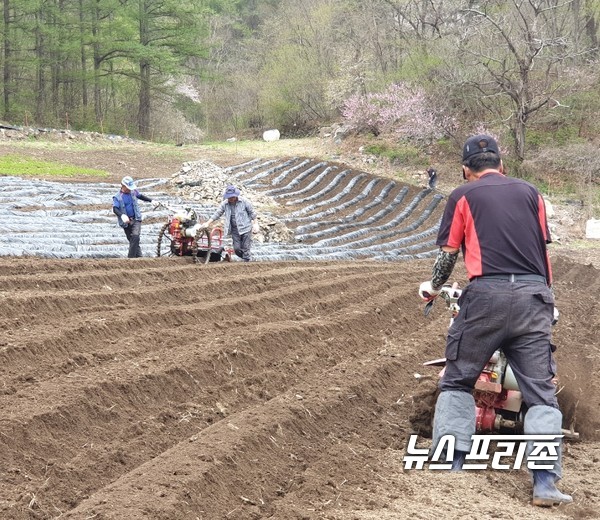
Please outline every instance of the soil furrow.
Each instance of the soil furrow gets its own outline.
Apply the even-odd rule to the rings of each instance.
[[[297,481],[301,484],[303,473],[343,436],[372,427],[373,414],[367,411],[375,406],[379,411],[393,405],[401,388],[395,375],[402,368],[398,361],[382,360],[356,370],[354,382],[349,387],[345,366],[328,373],[328,384],[319,389],[302,385],[262,405],[248,409],[195,435],[105,487],[66,514],[65,518],[83,518],[90,515],[99,515],[107,519],[127,517],[132,520],[140,518],[173,519],[186,510],[204,511],[208,505],[215,518],[223,518],[232,511],[236,512],[235,518],[254,518],[271,516],[277,512],[277,502]],[[396,437],[399,443],[409,428],[408,423],[389,427],[388,438]],[[151,488],[157,497],[151,500],[140,498]],[[175,489],[169,485],[174,474],[182,484]]]
[[[110,419],[121,410],[128,414],[134,414],[135,408],[140,407],[146,410],[150,407],[149,403],[161,402],[167,396],[175,402],[183,396],[177,396],[173,389],[178,386],[176,382],[169,380],[161,381],[155,377],[147,377],[142,379],[136,384],[119,384],[117,388],[113,388],[114,384],[107,381],[100,390],[88,389],[85,393],[86,400],[72,407],[68,406],[60,406],[55,414],[50,413],[33,421],[29,424],[22,424],[23,432],[31,431],[42,432],[44,453],[50,456],[58,452],[64,453],[64,449],[52,449],[48,444],[50,438],[60,439],[60,446],[81,446],[91,443],[97,445],[102,442],[102,436],[98,438],[98,432],[91,432],[74,428],[75,425],[85,425],[90,423],[91,418],[79,415],[82,410],[88,410],[93,417],[104,417],[105,424],[111,424],[115,421]],[[282,374],[287,375],[284,387],[289,387],[290,381],[294,382],[300,380],[308,374],[318,374],[320,366],[324,359],[331,359],[327,352],[318,352],[314,357],[314,367],[307,366],[307,359],[302,360],[304,365],[295,378],[291,377],[291,370],[280,365],[276,368]],[[176,371],[183,383],[179,383],[182,388],[182,392],[191,391],[187,388],[191,380],[204,381],[208,379],[201,374],[190,372],[182,373]],[[109,451],[110,457],[106,460],[92,459],[93,464],[86,464],[85,467],[102,467],[103,474],[107,475],[111,474],[110,467],[114,458],[120,457]],[[290,338],[283,335],[282,341],[273,340],[267,336],[267,345],[286,344],[286,338],[291,350],[301,346],[302,338],[299,334],[294,344],[290,343]],[[116,436],[126,453],[138,453],[140,446],[137,441],[130,446],[126,439],[120,436]],[[351,358],[357,355],[355,348],[359,345],[356,338],[352,341],[342,337],[342,345],[352,352]],[[260,378],[254,383],[268,395],[269,384],[266,379]],[[259,351],[255,344],[251,352],[259,359],[269,359],[268,353]],[[221,400],[226,403],[229,408],[235,409],[234,405],[229,403],[223,395],[223,382],[216,382],[214,388],[221,388]],[[223,375],[227,372],[229,361],[225,361],[226,357],[220,353]],[[127,396],[144,395],[144,400],[129,402]],[[14,438],[21,438],[21,432],[14,426],[10,436]],[[113,428],[103,434],[104,439],[115,437]],[[143,442],[142,444],[153,444],[163,448],[165,443],[155,439],[150,443]],[[148,429],[156,439],[159,427],[155,426]],[[244,372],[236,372],[236,379],[243,382]],[[152,426],[151,418],[138,422]],[[256,367],[252,367],[246,370],[248,374],[256,373]],[[98,402],[98,395],[106,395],[106,401]],[[55,459],[52,464],[60,471],[61,466]],[[63,428],[52,429],[49,425],[59,425],[63,423]],[[122,376],[129,381],[133,379],[132,375],[127,374]],[[77,473],[83,478],[84,469],[79,469]],[[339,345],[335,343],[332,350],[339,351]],[[26,442],[31,443],[36,441],[29,437]],[[161,394],[159,399],[158,395],[152,394],[153,390]],[[190,361],[190,365],[197,366],[197,362]],[[131,455],[127,457],[121,456],[120,458],[133,459]],[[197,414],[201,406],[195,405]],[[82,458],[77,452],[72,456]],[[331,330],[332,335],[330,339],[335,335],[335,330]],[[73,429],[80,438],[74,436]],[[120,465],[126,464],[122,459]],[[215,409],[214,404],[208,407]],[[154,454],[154,449],[149,451]],[[236,399],[242,399],[236,395]],[[211,416],[205,411],[205,415]],[[337,357],[341,354],[336,352]],[[119,396],[120,390],[123,395]],[[56,403],[55,397],[52,401]],[[237,346],[236,351],[240,352]]]
[[[171,302],[161,293],[161,306],[166,310],[159,312],[138,311],[132,314],[127,310],[134,306],[148,302],[148,307],[158,296],[154,289],[148,297],[132,292],[132,301],[128,304],[118,300],[113,301],[108,296],[105,308],[93,311],[85,308],[85,300],[76,309],[74,318],[64,313],[64,308],[72,306],[59,304],[55,301],[45,307],[50,311],[60,311],[60,321],[51,321],[38,315],[39,326],[31,326],[19,318],[5,335],[0,358],[7,373],[15,364],[21,373],[23,364],[37,366],[39,371],[46,372],[43,360],[58,358],[63,362],[78,356],[81,362],[87,362],[86,345],[93,344],[95,339],[105,337],[105,349],[94,351],[95,361],[101,361],[112,355],[111,351],[126,346],[144,345],[150,341],[146,333],[168,339],[177,337],[177,333],[169,334],[169,330],[187,328],[190,322],[196,332],[211,335],[213,331],[227,326],[227,316],[251,315],[242,321],[246,326],[261,321],[260,312],[270,310],[270,321],[278,320],[276,313],[290,314],[293,320],[306,311],[301,303],[308,294],[319,300],[332,293],[349,299],[363,297],[352,293],[362,286],[365,293],[369,291],[369,286],[361,283],[370,279],[384,279],[380,270],[364,271],[360,274],[336,276],[326,271],[318,282],[313,275],[310,285],[296,283],[291,285],[289,277],[284,277],[281,283],[261,285],[260,289],[270,289],[263,292],[242,291],[233,298],[222,298],[215,302],[206,297],[198,301],[194,293],[186,300]],[[39,335],[53,330],[58,330],[40,342]],[[131,330],[136,331],[136,335],[123,342],[116,339],[129,336]],[[98,294],[91,297],[95,305],[100,305]],[[119,318],[112,318],[111,313],[115,310],[121,311]],[[174,313],[168,309],[178,302],[178,312]],[[68,371],[78,364],[75,358],[72,366],[65,366]],[[238,326],[234,317],[232,325]]]
[[[254,325],[247,322],[234,333],[211,335],[206,342],[197,337],[187,342],[174,342],[168,339],[156,344],[156,349],[135,351],[129,353],[113,341],[113,351],[108,350],[88,360],[82,352],[66,366],[64,357],[59,357],[61,364],[56,367],[42,364],[39,375],[32,372],[26,377],[5,385],[4,395],[28,395],[35,403],[35,408],[39,408],[46,399],[52,402],[61,402],[60,398],[47,390],[45,386],[60,384],[59,392],[63,391],[63,385],[74,389],[82,386],[87,380],[94,381],[100,378],[112,378],[117,381],[134,380],[152,372],[161,359],[177,359],[181,365],[198,366],[199,361],[196,356],[210,356],[215,350],[219,356],[221,350],[230,347],[243,351],[251,347],[253,355],[269,357],[267,352],[254,353],[263,343],[284,351],[304,345],[305,349],[317,342],[314,350],[316,359],[339,359],[349,346],[354,349],[359,344],[359,338],[367,334],[370,339],[377,333],[379,338],[391,334],[387,320],[393,319],[406,295],[384,280],[368,287],[368,291],[342,293],[331,293],[330,301],[322,300],[323,308],[305,306],[298,309],[285,310],[277,320],[275,311],[271,311],[275,318],[267,322],[256,321]],[[124,338],[124,345],[142,343],[145,337],[139,338],[131,335]],[[332,311],[339,306],[340,298],[345,301],[345,312]],[[313,339],[310,343],[302,344],[307,331]],[[273,367],[280,363],[275,356],[267,365]],[[9,418],[14,413],[7,404],[4,409]],[[275,300],[272,305],[280,311],[279,300]],[[19,403],[19,410],[27,409],[26,403]],[[153,334],[150,330],[145,339],[149,342]],[[303,362],[313,357],[306,355]],[[64,344],[61,338],[57,344]],[[16,387],[23,387],[18,393]],[[113,338],[117,332],[112,331]]]

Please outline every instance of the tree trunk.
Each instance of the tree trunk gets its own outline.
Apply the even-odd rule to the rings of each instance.
[[[101,61],[99,43],[98,44],[99,30],[98,28],[100,23],[98,6],[93,13],[92,27],[93,47],[94,81],[94,111],[96,123],[102,123],[103,118],[101,102],[100,71]]]
[[[518,160],[522,162],[525,156],[525,140],[526,126],[523,113],[521,111],[517,111],[516,117],[516,121],[513,130],[513,135],[515,143],[515,153]]]
[[[48,39],[48,48],[47,52],[49,60],[50,84],[50,98],[56,124],[65,124],[61,122],[61,112],[59,86],[59,72],[60,64],[58,58],[57,51],[59,44],[59,36],[57,35],[58,23],[55,15],[51,10],[50,13],[47,17],[46,22],[48,26],[52,28],[51,36]]]
[[[81,67],[81,74],[82,104],[82,110],[85,121],[87,118],[88,97],[87,88],[87,59],[85,47],[85,41],[84,22],[85,24],[84,13],[83,0],[79,0],[79,12],[80,34],[80,45]]]
[[[586,13],[585,26],[586,32],[590,41],[591,46],[593,50],[593,55],[597,55],[599,47],[598,32],[598,21],[596,17],[595,11],[593,8],[593,3],[588,0],[585,5],[586,9]]]
[[[35,121],[40,125],[44,120],[46,87],[44,65],[45,42],[40,29],[44,22],[42,11],[38,11],[36,15],[35,42],[36,64],[36,93],[35,116]]]
[[[140,73],[139,99],[138,114],[138,131],[140,136],[144,138],[148,137],[150,133],[150,64],[148,60],[142,58],[139,63]],[[150,7],[145,0],[140,0],[138,5],[139,7],[139,40],[143,48],[147,47],[149,43],[149,26],[148,15]]]
[[[11,74],[10,70],[11,50],[11,46],[9,33],[10,27],[10,5],[9,0],[3,0],[3,12],[4,38],[3,42],[4,46],[3,82],[3,84],[4,119],[9,119],[10,107],[10,90]]]
[[[150,113],[151,109],[150,98],[150,67],[148,63],[144,61],[140,62],[140,84],[139,99],[138,122],[138,130],[141,137],[148,138],[150,134]]]

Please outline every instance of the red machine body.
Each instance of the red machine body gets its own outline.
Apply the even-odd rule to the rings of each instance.
[[[167,223],[159,231],[157,246],[157,256],[193,256],[195,260],[205,263],[225,260],[230,261],[233,252],[231,248],[226,248],[224,242],[223,229],[219,227],[208,229],[200,222],[194,210],[190,208],[168,208],[170,212]]]
[[[183,256],[191,254],[192,248],[193,237],[186,237],[184,234],[184,226],[182,220],[175,215],[169,215],[168,230],[171,236],[171,246],[170,248],[173,254],[177,256]]]
[[[522,397],[511,369],[502,351],[496,351],[479,376],[473,392],[476,409],[476,432],[481,433],[499,432],[504,430],[519,431],[522,427],[523,404]],[[445,359],[427,363],[426,365],[445,363]],[[444,372],[445,368],[439,374],[440,379]]]

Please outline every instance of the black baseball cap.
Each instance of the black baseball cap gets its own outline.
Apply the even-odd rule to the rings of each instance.
[[[490,152],[500,156],[499,148],[497,143],[490,135],[480,134],[468,138],[464,145],[462,159],[463,163],[473,156],[482,153]]]

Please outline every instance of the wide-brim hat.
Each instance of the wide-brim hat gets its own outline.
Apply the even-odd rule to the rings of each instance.
[[[127,188],[132,191],[136,189],[136,186],[134,181],[132,177],[128,176],[126,176],[121,180],[121,184]]]
[[[228,185],[223,194],[223,199],[228,199],[234,197],[239,197],[240,193],[241,193],[239,189],[232,185]]]

